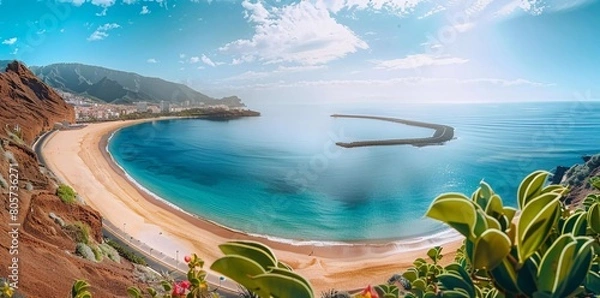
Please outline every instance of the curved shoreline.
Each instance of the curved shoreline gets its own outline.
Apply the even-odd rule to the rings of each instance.
[[[373,146],[405,145],[411,145],[417,147],[421,147],[435,145],[442,145],[446,142],[454,138],[454,128],[450,126],[402,119],[387,117],[356,115],[334,114],[330,117],[337,118],[343,118],[366,119],[379,120],[426,128],[434,129],[435,131],[431,137],[421,138],[390,139],[386,140],[361,141],[349,142],[337,142],[336,145],[346,148]]]
[[[127,179],[130,183],[134,185],[147,200],[156,202],[159,207],[171,208],[195,219],[225,230],[235,234],[239,234],[254,238],[260,238],[262,242],[266,241],[295,246],[312,246],[316,247],[343,246],[349,247],[358,246],[384,247],[394,245],[397,249],[400,247],[406,250],[414,250],[423,249],[418,244],[426,244],[427,249],[432,245],[442,244],[459,238],[460,234],[449,228],[420,235],[397,239],[395,238],[351,241],[343,240],[317,240],[295,239],[247,232],[224,225],[188,211],[149,190],[140,183],[127,172],[113,157],[108,148],[109,143],[111,139],[116,133],[122,129],[143,123],[136,123],[136,124],[120,127],[102,136],[100,142],[98,143],[99,149],[116,172]],[[320,255],[315,253],[314,256],[331,257],[335,256]]]
[[[404,239],[399,242],[374,243],[341,243],[337,245],[321,244],[310,241],[291,243],[277,239],[239,232],[195,216],[146,192],[127,177],[126,173],[113,161],[106,149],[110,135],[121,128],[140,123],[145,121],[128,121],[123,122],[93,125],[81,130],[59,132],[43,146],[51,147],[44,152],[54,172],[74,187],[95,208],[113,224],[118,225],[126,219],[138,219],[132,225],[129,221],[122,226],[130,234],[152,245],[152,241],[157,241],[157,234],[171,235],[173,239],[161,239],[160,245],[179,248],[181,252],[197,252],[208,262],[212,262],[221,255],[217,245],[231,239],[243,239],[260,241],[272,247],[277,255],[313,282],[315,290],[324,290],[334,284],[340,288],[356,287],[366,283],[380,282],[386,280],[391,274],[396,273],[409,266],[416,257],[424,257],[427,248],[436,245],[445,245],[448,251],[455,250],[461,243],[452,234]],[[78,154],[73,164],[57,166],[62,161],[71,161],[60,152],[60,148]],[[60,171],[70,166],[77,169],[69,171]]]

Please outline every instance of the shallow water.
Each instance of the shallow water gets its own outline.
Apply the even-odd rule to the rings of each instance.
[[[445,228],[438,223],[422,217],[433,198],[444,192],[463,192],[469,196],[483,178],[489,183],[508,205],[514,205],[517,185],[528,173],[538,169],[550,170],[559,165],[570,165],[580,162],[581,155],[597,153],[600,149],[600,122],[596,119],[600,111],[600,103],[569,102],[565,103],[453,104],[374,105],[370,104],[322,105],[277,105],[259,109],[263,116],[229,121],[183,120],[156,121],[122,129],[115,134],[108,147],[115,160],[139,183],[152,192],[187,211],[225,226],[251,233],[289,239],[327,241],[376,241],[430,235]],[[444,145],[419,148],[408,146],[372,147],[345,149],[334,146],[333,142],[390,138],[423,137],[432,135],[430,130],[371,120],[329,118],[336,113],[388,116],[455,126],[456,139]]]

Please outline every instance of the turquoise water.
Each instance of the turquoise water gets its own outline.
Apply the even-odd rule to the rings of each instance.
[[[261,108],[262,117],[227,121],[189,120],[156,121],[125,128],[115,133],[109,144],[109,150],[115,159],[136,181],[155,194],[189,212],[228,227],[251,233],[296,240],[343,241],[386,240],[429,235],[444,229],[439,223],[422,218],[432,199],[439,194],[452,191],[470,194],[482,179],[491,184],[507,204],[514,206],[517,184],[530,172],[539,169],[551,170],[558,165],[570,165],[580,162],[581,155],[597,153],[600,149],[600,103],[562,103],[389,105],[385,104],[306,105],[278,105]],[[390,116],[455,126],[457,138],[444,145],[419,148],[407,146],[372,147],[345,149],[334,146],[331,142],[389,138],[419,137],[432,135],[430,130],[371,120],[329,118],[334,113]]]

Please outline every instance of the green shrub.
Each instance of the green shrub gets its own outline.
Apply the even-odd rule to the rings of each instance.
[[[50,218],[62,228],[63,227],[65,227],[65,223],[63,219],[59,216],[52,212],[50,212],[49,215]]]
[[[91,246],[91,248],[94,254],[96,262],[102,262],[104,256],[102,251],[97,245],[95,246]]]
[[[90,261],[96,262],[96,257],[92,249],[87,245],[83,243],[77,243],[75,253],[76,251],[76,254]]]
[[[143,257],[136,254],[128,249],[125,248],[118,243],[112,240],[109,240],[105,242],[116,250],[120,256],[121,256],[129,261],[133,263],[142,265],[147,266],[147,262],[146,261]]]
[[[88,225],[84,223],[80,222],[76,222],[65,226],[65,230],[67,234],[73,238],[76,242],[80,242],[86,244],[90,244],[90,233],[89,231],[90,229]]]
[[[64,184],[61,184],[57,189],[56,194],[63,202],[67,204],[71,204],[76,202],[76,194],[74,190],[69,186]]]
[[[98,246],[105,256],[106,256],[111,260],[117,263],[120,263],[120,256],[117,250],[116,251],[113,247],[106,243],[103,243],[99,245]]]

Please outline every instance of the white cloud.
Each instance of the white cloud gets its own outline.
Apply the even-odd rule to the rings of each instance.
[[[318,0],[319,3],[325,6],[334,13],[336,13],[343,9],[350,10],[354,9],[355,10],[386,10],[397,14],[404,15],[413,12],[416,7],[421,3],[426,2],[425,0]]]
[[[446,10],[446,7],[445,7],[441,5],[437,5],[432,9],[427,12],[423,15],[417,18],[419,19],[423,19],[431,16],[438,13]]]
[[[247,71],[241,74],[230,77],[223,81],[241,81],[254,80],[266,78],[275,75],[279,75],[287,73],[294,73],[310,71],[323,69],[327,67],[323,65],[317,65],[295,66],[285,66],[279,65],[275,70],[271,71],[262,71],[258,72],[254,71]]]
[[[218,65],[205,55],[203,54],[201,58],[201,61],[205,64],[210,66],[215,67]]]
[[[198,63],[200,60],[200,58],[196,56],[193,56],[195,57],[192,57],[189,59],[189,63],[194,64]]]
[[[104,7],[102,11],[100,13],[96,13],[96,16],[106,16],[108,9],[107,7]]]
[[[151,58],[147,60],[147,63],[155,64],[158,63],[158,59],[157,61],[155,58]]]
[[[376,65],[373,68],[378,69],[388,70],[407,69],[413,69],[430,66],[452,65],[457,64],[463,64],[469,61],[467,59],[444,56],[438,57],[426,54],[417,54],[413,55],[409,55],[404,58],[399,59],[387,60],[372,60],[371,62]]]
[[[142,10],[140,12],[141,15],[143,15],[151,13],[151,12],[148,8],[147,6],[142,6]]]
[[[187,56],[186,55],[182,53],[183,54],[179,54],[179,58],[182,59],[183,59]]]
[[[2,41],[2,44],[7,45],[12,45],[16,43],[18,39],[17,37],[12,37],[14,38],[5,39],[7,40]]]
[[[13,55],[17,55],[19,50],[19,48],[16,48],[9,54]]]
[[[460,33],[466,32],[466,31],[470,30],[475,27],[475,23],[474,22],[470,22],[468,23],[458,24],[453,27]]]
[[[107,23],[103,25],[98,27],[87,39],[89,41],[97,41],[102,40],[109,36],[110,35],[106,32],[115,29],[120,28],[120,25],[119,25],[115,23]]]
[[[71,3],[72,4],[76,6],[80,6],[85,3],[89,2],[94,5],[104,7],[109,7],[115,4],[116,0],[59,0],[59,2]]]
[[[360,39],[352,30],[336,21],[331,15],[329,10],[319,2],[315,4],[309,1],[303,1],[279,8],[267,9],[262,2],[253,3],[248,0],[244,0],[242,4],[246,10],[246,19],[255,25],[255,33],[251,39],[242,39],[231,42],[220,48],[221,51],[234,53],[269,63],[290,62],[305,65],[323,64],[344,57],[361,49],[368,49],[367,43]]]
[[[486,10],[487,7],[495,1],[493,0],[476,0],[473,4],[468,7],[465,11],[468,15],[476,15],[481,13]]]

